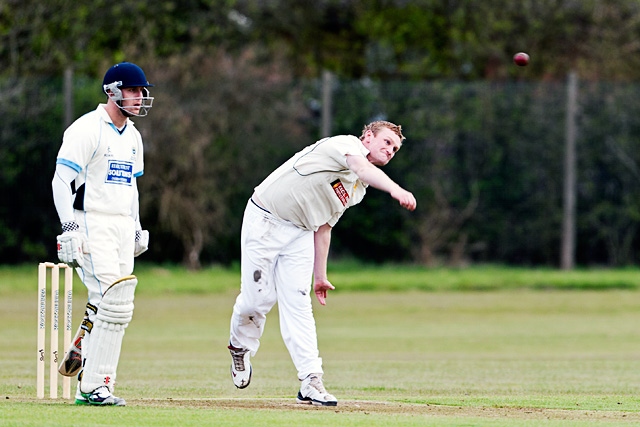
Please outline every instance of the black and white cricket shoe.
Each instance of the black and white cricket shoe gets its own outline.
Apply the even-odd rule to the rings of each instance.
[[[296,401],[301,404],[311,404],[315,406],[337,406],[337,400],[334,396],[327,392],[323,384],[322,378],[322,374],[309,374],[302,382],[301,388],[298,393]]]
[[[246,388],[250,384],[252,373],[252,367],[250,361],[250,351],[246,349],[238,348],[229,345],[228,348],[232,357],[231,372],[232,379],[235,386],[240,389]]]

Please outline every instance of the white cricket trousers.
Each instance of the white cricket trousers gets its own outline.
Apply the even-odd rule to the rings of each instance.
[[[314,259],[314,232],[302,229],[287,221],[281,220],[256,205],[250,199],[245,210],[241,234],[241,290],[234,305],[230,328],[230,344],[235,347],[248,349],[255,356],[265,327],[266,315],[277,302],[278,306],[281,334],[301,381],[311,373],[323,373],[322,360],[319,356],[315,321],[313,315],[311,299],[312,288],[311,283]]]
[[[80,227],[80,231],[87,236],[87,243],[89,251],[84,258],[84,268],[77,271],[88,291],[88,302],[98,307],[107,288],[120,278],[132,274],[134,267],[135,229],[135,222],[130,216],[114,215],[95,212],[86,212],[75,210],[76,220]]]
[[[77,268],[76,271],[86,287],[88,292],[88,302],[99,309],[103,294],[115,281],[132,273],[134,268],[135,222],[131,216],[113,215],[96,212],[87,212],[75,210],[75,217],[81,232],[87,236],[88,253],[84,255],[84,268]],[[91,340],[90,334],[86,334],[82,342],[82,348],[83,366],[85,366],[85,361],[92,351],[108,352],[116,354],[119,360],[120,346],[114,342],[99,343]],[[96,312],[87,309],[88,319],[93,325],[96,319]],[[92,373],[85,371],[83,375],[91,379]],[[79,381],[76,397],[80,397],[80,383]],[[117,370],[117,359],[114,366]],[[113,393],[113,384],[110,384],[111,389]]]

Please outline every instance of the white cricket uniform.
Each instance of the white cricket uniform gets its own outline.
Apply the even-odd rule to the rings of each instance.
[[[77,271],[88,290],[89,302],[98,307],[104,291],[117,280],[132,273],[134,264],[135,233],[138,201],[136,178],[142,175],[144,170],[142,137],[130,119],[120,131],[114,125],[102,103],[94,110],[78,118],[65,132],[56,162],[69,167],[78,173],[74,182],[76,193],[74,204],[74,218],[87,238],[88,252],[85,256],[84,268]]]
[[[254,356],[259,347],[266,320],[266,315],[277,302],[282,336],[301,380],[311,373],[323,373],[311,303],[311,281],[314,263],[314,232],[325,223],[334,226],[347,208],[361,202],[367,187],[347,166],[347,155],[365,156],[369,153],[357,136],[341,135],[321,140],[299,152],[269,175],[254,191],[264,209],[249,200],[244,215],[241,236],[241,291],[235,302],[230,328],[230,344],[235,347],[249,349]]]

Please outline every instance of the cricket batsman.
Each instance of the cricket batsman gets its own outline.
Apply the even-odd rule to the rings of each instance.
[[[114,389],[123,336],[134,312],[134,294],[138,279],[133,274],[134,258],[148,249],[149,235],[140,225],[137,180],[144,172],[142,137],[130,117],[145,117],[152,106],[153,98],[149,96],[149,83],[142,69],[133,63],[123,62],[114,65],[105,72],[102,88],[107,98],[106,102],[79,118],[66,129],[56,161],[56,168],[52,183],[53,198],[63,231],[57,238],[57,252],[60,260],[75,268],[88,293],[85,317],[58,371],[69,377],[78,374],[78,385],[75,397],[75,404],[102,406],[125,406],[125,400],[114,395]]]

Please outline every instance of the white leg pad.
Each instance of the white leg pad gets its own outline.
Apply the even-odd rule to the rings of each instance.
[[[137,278],[133,276],[127,276],[120,279],[110,286],[104,294],[96,315],[96,319],[90,334],[91,349],[89,354],[85,355],[85,362],[80,387],[82,393],[89,393],[101,386],[107,386],[112,393],[116,378],[116,374],[124,332],[132,317],[134,308],[133,302]]]

